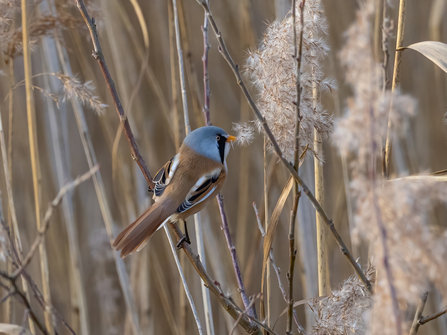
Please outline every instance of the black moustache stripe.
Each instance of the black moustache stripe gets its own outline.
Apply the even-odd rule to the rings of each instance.
[[[225,152],[225,147],[227,139],[227,138],[221,135],[219,135],[220,137],[218,141],[218,147],[222,164],[224,164]]]

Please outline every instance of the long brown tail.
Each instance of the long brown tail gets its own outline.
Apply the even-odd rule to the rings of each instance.
[[[121,250],[120,256],[123,258],[135,251],[144,246],[149,239],[159,227],[170,215],[170,211],[163,210],[163,206],[159,203],[156,203],[148,209],[134,222],[127,227],[118,235],[113,244],[113,247],[117,250]]]

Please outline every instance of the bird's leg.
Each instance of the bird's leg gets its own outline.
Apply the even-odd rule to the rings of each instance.
[[[187,224],[185,220],[182,220],[184,224],[184,227],[185,233],[181,238],[177,244],[177,248],[180,249],[182,248],[182,243],[185,242],[189,244],[191,244],[187,227]]]

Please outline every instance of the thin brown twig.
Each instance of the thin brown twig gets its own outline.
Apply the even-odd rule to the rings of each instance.
[[[265,132],[272,144],[273,149],[281,161],[286,167],[294,178],[302,188],[302,190],[330,230],[340,248],[342,253],[347,259],[368,290],[372,292],[371,284],[361,269],[359,265],[355,260],[338,233],[333,223],[307,186],[298,174],[293,165],[285,158],[265,119],[260,112],[249,92],[243,80],[239,70],[239,66],[235,64],[227,49],[221,33],[218,28],[213,16],[205,0],[196,0],[202,7],[207,15],[211,26],[215,34],[219,44],[219,51],[231,68],[236,78],[237,82],[248,102],[251,108],[260,122]]]
[[[428,296],[428,291],[424,291],[420,299],[412,324],[409,335],[416,335],[418,331],[420,324],[421,326],[420,322],[422,315]]]
[[[239,316],[236,320],[234,325],[229,334],[229,335],[233,335],[233,334],[237,327],[242,317],[247,314],[254,304],[256,300],[260,298],[261,294],[260,293],[253,297],[252,297],[249,305]]]
[[[30,319],[32,319],[34,323],[40,330],[44,335],[48,335],[50,334],[48,330],[46,328],[40,321],[32,309],[30,303],[23,292],[20,291],[17,285],[15,280],[16,278],[10,276],[2,271],[0,271],[0,276],[8,281],[11,285],[11,292],[13,293],[8,296],[14,295],[18,296],[20,301],[25,307],[26,310],[28,310],[28,314]]]
[[[270,261],[273,268],[277,277],[278,283],[279,288],[282,294],[284,300],[288,305],[288,299],[286,291],[282,283],[281,277],[280,274],[280,270],[275,261],[273,250],[270,250],[269,257],[270,255]],[[254,209],[258,225],[258,227],[261,233],[262,238],[264,238],[265,234],[266,234],[264,228],[262,226],[261,219],[255,202],[253,202],[252,205]],[[307,334],[305,330],[300,323],[298,319],[297,313],[294,308],[293,311],[293,318],[298,329],[301,334]],[[287,306],[287,310],[288,312],[288,308]]]
[[[209,126],[211,125],[210,114],[210,89],[208,69],[209,51],[210,47],[208,30],[209,22],[206,14],[204,20],[204,25],[202,26],[203,38],[204,48],[204,52],[202,57],[203,67],[203,73],[204,95],[204,104],[203,111],[206,125]]]
[[[300,35],[299,46],[298,48],[296,25],[296,0],[293,0],[292,14],[293,28],[294,58],[296,62],[296,96],[297,96],[295,104],[296,110],[295,142],[294,155],[294,169],[298,175],[300,157],[299,153],[300,143],[299,139],[301,122],[301,92],[302,90],[300,81],[301,77],[302,51],[303,43],[304,21],[304,12],[305,0],[302,0],[300,7]],[[289,267],[287,277],[289,289],[288,296],[288,310],[286,326],[286,334],[290,335],[292,332],[293,306],[293,286],[294,270],[297,251],[295,247],[295,229],[298,206],[299,206],[299,200],[301,195],[298,182],[295,180],[294,187],[294,195],[292,208],[290,216],[288,240],[289,238]]]
[[[88,13],[87,8],[83,0],[75,0],[78,8],[89,30],[94,48],[93,56],[98,62],[113,100],[117,112],[119,116],[120,123],[122,124],[124,132],[129,143],[133,158],[139,166],[148,184],[150,189],[154,189],[154,184],[153,179],[141,155],[133,134],[131,130],[130,125],[119,98],[117,90],[108,68],[101,48],[94,18],[91,18]]]
[[[426,324],[426,323],[435,319],[447,313],[447,308],[446,308],[441,311],[428,316],[424,317],[419,320],[419,324],[422,325]]]
[[[406,11],[406,6],[407,0],[400,0],[399,11],[397,36],[394,69],[393,73],[392,90],[393,94],[400,84],[400,69],[402,58],[402,51],[399,49],[403,47],[404,34]],[[388,179],[390,172],[390,167],[392,147],[393,131],[392,117],[393,109],[393,98],[391,98],[389,110],[388,123],[387,133],[384,158],[385,158],[385,175]]]
[[[25,81],[26,101],[27,121],[32,174],[35,217],[37,229],[41,229],[42,219],[41,215],[42,197],[42,177],[41,172],[37,130],[37,119],[36,115],[32,79],[32,64],[31,60],[30,39],[29,13],[26,0],[21,0],[23,60]],[[43,293],[45,300],[51,303],[51,297],[49,279],[49,274],[47,252],[44,240],[39,246],[40,265]],[[50,334],[54,334],[51,311],[44,310],[45,321],[46,327]]]
[[[220,303],[225,310],[236,320],[242,311],[233,303],[232,303],[228,297],[226,297],[220,288],[218,282],[212,280],[200,261],[199,257],[193,253],[189,244],[183,242],[182,248],[187,256],[190,260],[197,273],[199,274],[203,281],[205,286],[218,298]],[[250,319],[249,315],[244,315],[241,320],[240,324],[248,334],[261,334],[261,331],[259,325]],[[180,240],[183,234],[178,225],[173,222],[169,222],[177,240]]]
[[[392,269],[389,263],[389,254],[387,230],[382,218],[382,212],[376,192],[376,154],[377,144],[375,140],[375,126],[374,111],[372,106],[375,97],[371,97],[371,105],[369,108],[369,125],[370,149],[371,151],[369,165],[369,176],[373,202],[373,206],[376,218],[375,219],[379,230],[382,247],[382,261],[385,271],[389,288],[394,316],[396,325],[396,335],[402,335],[402,328],[400,312],[397,297],[397,292],[394,283]]]
[[[89,179],[99,170],[99,165],[96,165],[86,173],[78,177],[73,181],[68,183],[60,189],[57,195],[49,205],[44,217],[41,230],[39,230],[38,235],[35,239],[28,253],[25,257],[21,263],[20,267],[15,270],[11,277],[15,278],[22,273],[22,272],[29,263],[33,257],[39,246],[44,240],[45,234],[49,227],[49,222],[54,210],[59,204],[66,193],[75,187]]]
[[[247,296],[237,258],[236,249],[234,244],[232,241],[231,236],[229,230],[226,214],[224,210],[223,196],[218,193],[217,198],[222,221],[222,227],[227,243],[228,248],[230,251],[231,256],[233,265],[235,272],[238,285],[238,289],[241,295],[243,303],[245,308],[249,310],[248,315],[255,317],[256,314],[253,305],[249,309],[250,302]]]

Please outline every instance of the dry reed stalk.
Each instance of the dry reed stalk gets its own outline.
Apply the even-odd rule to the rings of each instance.
[[[203,38],[204,44],[204,50],[202,58],[203,66],[203,76],[204,98],[203,110],[205,122],[207,126],[211,126],[210,113],[210,88],[208,68],[209,54],[210,45],[209,40],[209,35],[208,31],[209,27],[209,22],[205,14],[204,17],[204,23],[202,27]],[[207,0],[208,6],[209,4],[209,0]]]
[[[176,70],[178,63],[176,63],[176,45],[175,26],[173,9],[173,5],[172,1],[167,1],[168,5],[169,36],[170,60],[171,87],[172,103],[172,122],[174,125],[174,138],[175,148],[177,149],[181,146],[180,127],[180,120],[178,104],[179,103],[178,84]]]
[[[4,173],[8,199],[8,207],[11,217],[11,221],[12,225],[11,234],[16,251],[17,250],[19,261],[21,262],[23,258],[23,250],[20,232],[18,226],[12,187],[10,169],[9,167],[10,163],[8,159],[1,117],[1,108],[0,111],[0,145],[2,157]],[[22,275],[22,285],[25,296],[28,301],[30,301],[30,298],[28,284]],[[36,334],[35,327],[31,317],[28,317],[30,330],[32,334]]]
[[[206,127],[211,125],[210,116],[210,88],[208,70],[208,58],[210,46],[209,42],[208,27],[209,23],[205,14],[204,17],[204,23],[202,27],[204,48],[204,53],[202,57],[203,67],[204,102],[203,113]],[[201,285],[204,310],[206,326],[208,335],[214,335],[215,333],[214,324],[211,301],[209,292],[204,285]],[[198,254],[201,259],[206,270],[206,263],[205,248],[201,224],[201,217],[199,212],[194,216]],[[209,0],[206,1],[209,5]]]
[[[11,91],[8,103],[9,110],[8,115],[8,151],[7,155],[10,174],[10,178],[9,183],[12,184],[12,158],[13,136],[13,124],[14,116],[13,112],[14,102],[14,93],[12,92],[12,88],[14,85],[14,59],[10,57],[9,62],[9,87]],[[11,323],[12,312],[14,307],[14,299],[8,299],[7,306],[5,312],[5,321]],[[8,205],[7,218],[7,222],[10,232],[13,242],[14,240],[14,231],[12,223],[11,211]],[[8,272],[10,273],[12,270],[12,263],[8,261]],[[27,292],[26,290],[23,291]]]
[[[318,213],[316,213],[317,249],[318,271],[318,278],[319,296],[326,296],[328,291],[327,286],[329,282],[327,251],[326,237],[324,223],[322,219]],[[316,200],[324,207],[324,181],[323,166],[319,160],[314,156],[314,168],[315,194]],[[322,156],[323,150],[323,138],[316,128],[314,131],[314,150]],[[318,88],[314,84],[313,93],[314,107],[320,102]]]
[[[376,131],[374,108],[368,108],[369,135],[370,155],[368,164],[369,172],[368,170],[370,186],[372,191],[372,205],[376,223],[380,232],[380,235],[382,250],[381,260],[384,268],[390,295],[392,303],[392,307],[395,320],[396,331],[396,335],[402,335],[402,326],[399,305],[394,279],[393,270],[390,265],[390,259],[388,235],[387,227],[385,225],[383,219],[382,209],[379,204],[379,199],[376,190],[376,156],[378,144],[375,139]],[[371,100],[374,99],[374,95],[372,95]],[[373,106],[372,101],[369,106]]]
[[[374,28],[373,32],[374,36],[374,57],[376,61],[376,62],[380,62],[382,54],[382,43],[381,36],[383,25],[383,19],[382,15],[383,11],[384,0],[373,0],[375,1],[374,6],[375,7],[374,14]]]
[[[34,201],[36,220],[37,230],[41,231],[41,176],[37,136],[37,129],[35,108],[32,84],[31,51],[29,47],[29,27],[27,1],[21,0],[22,14],[22,33],[24,65],[26,96],[27,115],[28,125],[28,132],[30,149],[32,173],[34,196]],[[44,298],[47,303],[51,304],[51,297],[49,281],[48,259],[46,251],[45,242],[39,245],[40,264],[42,280],[43,294]],[[46,326],[50,334],[54,334],[53,322],[50,310],[45,310],[45,320]]]
[[[390,19],[388,15],[388,0],[382,0],[383,2],[382,7],[383,11],[382,16],[382,47],[383,57],[382,61],[383,75],[383,88],[382,90],[384,96],[388,86],[388,75],[389,51],[389,37],[391,36],[392,30]],[[383,169],[384,173],[385,171],[384,167]]]
[[[251,240],[248,222],[249,206],[250,174],[253,168],[250,163],[250,149],[245,146],[239,146],[239,161],[240,163],[238,172],[239,176],[238,202],[237,211],[236,245],[238,250],[242,267],[246,270],[248,264],[247,259],[252,254],[247,255],[251,244],[246,242]],[[250,14],[251,5],[249,0],[243,0],[239,2],[240,23],[239,30],[241,44],[240,45],[241,50],[246,50],[253,46],[255,42]],[[245,122],[249,121],[250,113],[249,107],[244,98],[242,92],[239,93],[240,105],[240,122]]]
[[[199,259],[192,251],[188,243],[183,243],[183,249],[190,260],[195,269],[209,289],[218,299],[223,308],[225,309],[232,318],[236,320],[243,311],[229,298],[224,294],[218,282],[211,279],[211,278],[204,268]],[[241,319],[240,324],[247,333],[261,335],[261,329],[266,327],[266,326],[245,314]],[[181,231],[177,225],[171,222],[171,227],[175,235],[178,241],[183,235]]]
[[[181,38],[180,33],[178,13],[177,4],[176,0],[172,0],[173,5],[174,21],[175,32],[177,51],[178,64],[179,68],[180,79],[181,95],[182,99],[183,109],[185,128],[186,135],[188,135],[191,131],[188,108],[187,99],[186,87],[185,74],[183,60],[183,54],[181,46]]]
[[[208,335],[215,335],[213,315],[211,301],[209,291],[205,286],[206,285],[201,285],[201,290],[204,309],[205,318],[205,322]],[[203,235],[201,224],[201,217],[199,212],[194,216],[196,235],[198,254],[202,262],[205,269],[206,269],[205,249]]]
[[[161,267],[159,257],[155,253],[151,253],[150,262],[152,269],[155,274],[157,281],[156,280],[157,289],[163,309],[167,319],[168,324],[172,334],[180,334],[181,332],[175,318],[173,314],[173,310],[172,305],[170,301],[166,283],[168,282],[165,277],[163,268]]]
[[[147,64],[145,68],[145,72],[146,78],[153,91],[157,97],[157,101],[162,112],[162,114],[167,124],[170,125],[173,123],[170,113],[169,103],[163,91],[151,65]],[[121,21],[125,27],[132,43],[133,48],[135,49],[137,54],[138,60],[142,62],[144,58],[144,52],[133,25],[128,16],[122,2],[118,1],[116,4],[118,8],[117,12],[120,16]],[[173,141],[174,141],[174,127],[169,126],[167,129]]]
[[[423,311],[428,297],[428,291],[424,291],[422,295],[415,314],[412,325],[410,330],[409,335],[416,335],[419,329],[420,324],[419,322],[422,316]]]
[[[196,128],[206,125],[203,121],[203,117],[201,114],[202,107],[200,99],[200,90],[199,83],[194,66],[192,55],[188,38],[188,32],[186,19],[186,15],[184,7],[184,0],[179,0],[178,4],[180,30],[183,49],[185,56],[185,62],[186,78],[188,85],[192,102],[193,113],[196,124]]]
[[[181,41],[178,11],[176,0],[172,0],[173,8],[177,53],[179,66],[180,85],[182,92],[183,113],[185,125],[185,134],[188,135],[191,131],[189,119],[188,107],[186,91],[185,73],[184,70]],[[191,295],[188,289],[185,277],[182,271],[182,267],[179,261],[171,238],[168,229],[165,224],[165,231],[168,237],[182,281],[184,289],[193,313],[200,334],[203,333],[198,315]],[[202,239],[197,242],[203,246],[203,238],[199,231],[201,229],[200,224],[200,218],[199,214],[195,214],[194,217],[195,226],[198,239]],[[204,248],[201,248],[202,254],[199,254],[204,263],[205,261]],[[207,306],[206,301],[206,293],[203,297],[204,301],[204,306]],[[205,294],[203,290],[201,294]]]
[[[71,277],[74,283],[73,288],[75,301],[72,302],[72,311],[74,315],[79,315],[80,330],[82,334],[89,335],[89,322],[86,293],[84,288],[83,281],[82,263],[77,230],[74,216],[73,199],[73,192],[69,191],[63,199],[63,209],[64,219],[67,231],[67,236],[69,243],[69,249],[71,265]],[[64,164],[63,159],[71,154],[63,150],[70,147],[61,146],[60,142],[61,134],[55,110],[52,101],[47,100],[47,108],[49,119],[49,123],[51,138],[51,145],[47,146],[53,148],[53,152],[56,171],[56,177],[58,188],[62,188],[66,181],[72,180],[69,172],[68,167]],[[43,66],[46,71],[45,65],[51,66],[58,63],[57,55],[50,55],[49,52],[54,47],[48,39],[44,38],[42,42],[43,46],[42,50],[44,62]],[[43,77],[46,89],[53,92],[57,91],[56,87],[52,87],[48,77]],[[48,1],[48,6],[53,13],[54,11],[52,4]],[[59,31],[55,30],[55,35],[57,40]],[[57,72],[57,68],[48,70]],[[57,59],[49,59],[54,56]]]
[[[402,59],[402,52],[398,49],[403,47],[404,33],[405,28],[406,8],[407,0],[400,0],[399,8],[398,21],[398,26],[395,57],[393,76],[392,83],[392,92],[394,93],[399,86],[400,82],[400,70]],[[384,159],[385,159],[385,177],[389,179],[391,158],[393,135],[393,126],[392,122],[393,104],[393,99],[391,99],[389,111],[388,124],[387,135],[386,139]]]
[[[232,262],[236,277],[238,286],[238,290],[241,296],[245,309],[248,309],[248,317],[255,317],[256,315],[254,306],[248,307],[250,303],[246,293],[245,286],[243,281],[242,276],[238,262],[237,256],[236,249],[230,235],[228,223],[226,215],[224,208],[224,199],[220,193],[216,196],[217,200],[222,222],[222,229],[224,233],[229,251],[232,259]]]
[[[297,38],[296,19],[296,0],[293,0],[292,9],[293,30],[294,58],[296,62],[296,80],[295,84],[297,101],[295,102],[296,110],[295,142],[294,155],[294,169],[298,175],[299,170],[300,154],[300,137],[301,115],[301,94],[302,90],[301,83],[301,71],[303,42],[304,22],[304,12],[305,0],[302,0],[300,4],[300,39],[298,44]],[[286,334],[292,334],[293,304],[293,288],[294,270],[297,251],[295,247],[295,230],[297,214],[301,193],[299,189],[299,185],[296,180],[294,183],[294,194],[292,208],[290,215],[289,230],[288,234],[289,244],[289,267],[287,275],[289,289],[288,296],[288,308],[286,328]]]
[[[70,256],[70,265],[71,277],[73,281],[73,288],[75,295],[76,302],[72,302],[72,309],[75,314],[79,314],[80,322],[80,330],[82,334],[89,335],[89,326],[86,294],[82,279],[82,262],[77,231],[74,215],[74,211],[72,199],[72,192],[69,192],[63,199],[63,211],[64,219],[67,231],[68,244]],[[46,105],[49,117],[51,140],[51,145],[53,152],[56,170],[56,179],[58,188],[62,188],[66,181],[71,179],[65,168],[62,160],[65,155],[60,144],[59,128],[55,110],[52,102],[48,101]],[[49,87],[50,85],[48,78],[44,76],[45,86]],[[44,53],[49,49],[42,48]],[[48,60],[47,64],[52,64]]]
[[[263,164],[264,178],[263,182],[264,198],[264,223],[265,227],[264,228],[266,232],[268,230],[269,220],[268,192],[268,179],[267,175],[268,171],[267,156],[267,139],[264,135],[263,156]],[[264,308],[261,307],[261,317],[262,319],[266,318],[267,325],[270,326],[271,314],[271,268],[270,259],[268,259],[266,266],[266,299],[267,313],[268,314],[264,315]],[[263,299],[260,300],[263,302]]]
[[[89,16],[85,3],[81,0],[76,0],[77,6],[89,30],[92,37],[92,41],[94,46],[94,53],[93,55],[98,62],[105,78],[119,117],[120,122],[123,126],[125,134],[128,140],[132,153],[132,157],[137,163],[142,171],[145,178],[151,190],[154,186],[152,177],[140,153],[133,134],[132,133],[128,118],[125,114],[117,93],[116,87],[112,79],[103,55],[96,29],[96,21]]]
[[[272,266],[276,274],[276,275],[278,282],[278,286],[280,290],[284,300],[288,305],[288,296],[282,282],[280,274],[280,270],[275,261],[273,250],[271,250],[269,255],[271,263]],[[262,238],[264,238],[265,234],[266,234],[264,228],[262,226],[262,224],[256,204],[253,202],[253,206],[255,213],[258,225],[258,227],[261,233]],[[296,310],[294,308],[293,310],[293,318],[298,329],[298,331],[302,334],[306,334],[306,332],[299,322]],[[288,308],[286,308],[287,312]]]
[[[70,99],[72,105],[86,158],[90,169],[97,164],[97,159],[83,109],[80,103],[75,99]],[[138,318],[137,312],[133,296],[130,290],[129,280],[123,260],[119,256],[117,252],[113,252],[114,259],[117,272],[127,309],[131,312],[132,318],[132,328],[135,335],[140,334]],[[93,176],[93,180],[96,194],[110,243],[111,245],[114,237],[113,232],[113,221],[112,216],[106,195],[103,181],[100,171]],[[73,75],[66,50],[61,45],[58,40],[55,40],[58,52],[59,60],[65,74],[72,77]]]
[[[175,245],[169,233],[169,229],[166,225],[162,225],[168,238],[172,253],[181,278],[182,283],[189,303],[191,307],[192,312],[200,335],[203,335],[203,332],[198,314],[196,309],[194,303],[192,296],[190,292],[182,269],[180,263],[177,253],[177,250]],[[175,6],[175,1],[174,3],[174,8]]]
[[[371,284],[364,274],[359,265],[355,260],[338,233],[333,223],[307,186],[290,163],[284,156],[270,129],[247,89],[239,70],[239,66],[235,64],[229,53],[222,36],[219,30],[212,14],[209,8],[204,0],[196,0],[202,7],[206,13],[218,41],[219,45],[219,50],[221,54],[227,62],[234,74],[238,84],[243,92],[251,108],[260,122],[265,133],[271,142],[275,152],[281,161],[286,167],[297,182],[302,187],[303,191],[322,218],[324,222],[329,228],[336,241],[339,246],[341,251],[353,268],[357,274],[365,284],[369,291],[371,288]]]

